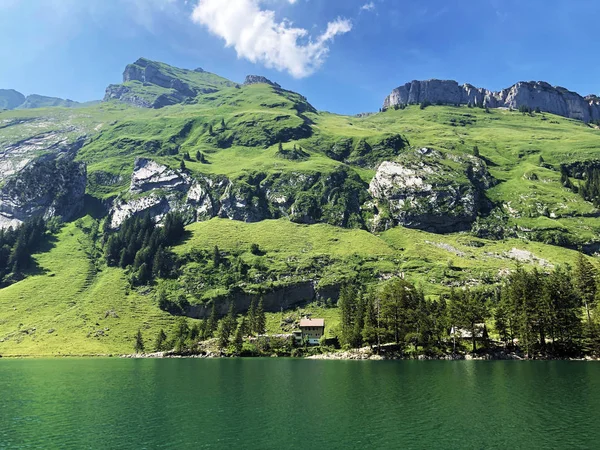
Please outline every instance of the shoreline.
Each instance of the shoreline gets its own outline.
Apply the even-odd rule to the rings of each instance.
[[[125,354],[119,353],[93,354],[73,354],[47,355],[41,354],[25,355],[0,355],[0,360],[5,359],[50,359],[105,358],[130,359],[213,359],[226,358],[230,359],[241,358],[285,358],[318,360],[395,361],[520,361],[600,361],[600,358],[590,356],[568,357],[538,356],[529,358],[517,352],[499,351],[479,354],[465,353],[453,353],[438,355],[420,354],[416,355],[393,351],[383,351],[379,353],[368,347],[349,350],[330,351],[318,354],[312,354],[300,356],[292,356],[288,354],[268,353],[257,355],[230,355],[220,352],[178,353],[174,351],[164,351],[158,352]]]

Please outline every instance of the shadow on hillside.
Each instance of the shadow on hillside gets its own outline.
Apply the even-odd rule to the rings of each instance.
[[[74,218],[72,220],[82,218],[88,215],[97,220],[100,220],[108,214],[108,210],[104,202],[99,199],[88,194],[85,194],[84,199],[84,205],[80,213]]]
[[[26,276],[42,275],[46,275],[50,273],[52,268],[42,268],[37,262],[34,258],[36,255],[43,254],[49,252],[56,247],[58,240],[57,236],[53,235],[47,234],[43,240],[38,246],[32,256],[30,256],[30,261],[28,267],[28,269],[25,273]]]
[[[498,165],[488,158],[487,158],[483,156],[479,156],[479,158],[485,162],[488,167],[497,167]]]
[[[178,240],[174,243],[174,246],[177,246],[185,244],[192,238],[193,234],[193,233],[188,230],[185,230],[183,236]]]

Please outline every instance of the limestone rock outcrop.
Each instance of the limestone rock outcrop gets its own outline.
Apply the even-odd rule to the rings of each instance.
[[[190,175],[184,171],[171,169],[146,158],[136,158],[128,193],[114,200],[111,210],[111,226],[116,229],[129,217],[140,214],[148,214],[157,222],[170,211],[177,211],[186,214],[191,220],[200,221],[216,217],[249,222],[288,217],[293,221],[301,223],[311,223],[324,222],[339,226],[363,226],[360,206],[367,198],[366,186],[359,177],[345,170],[341,170],[326,175],[319,173],[303,173],[277,174],[254,173],[235,179],[213,175]]]
[[[52,217],[59,216],[66,220],[73,219],[83,206],[87,177],[86,164],[74,161],[66,155],[51,154],[35,159],[27,164],[23,169],[6,179],[4,184],[0,191],[0,228],[14,227],[31,218],[41,216],[47,219]]]
[[[524,106],[534,110],[538,108],[542,111],[586,122],[600,120],[600,99],[594,95],[585,97],[561,87],[556,87],[544,82],[519,82],[509,88],[495,92],[467,84],[459,85],[456,81],[431,79],[424,81],[413,81],[397,88],[385,99],[383,107],[385,109],[399,105],[418,104],[426,102],[434,104],[482,106],[492,108],[517,108]]]
[[[369,191],[374,200],[374,216],[370,228],[375,231],[390,228],[397,225],[439,233],[468,230],[479,214],[486,206],[485,190],[494,183],[485,165],[479,158],[465,155],[444,154],[435,150],[423,148],[392,162],[388,161],[381,163],[369,186]]]

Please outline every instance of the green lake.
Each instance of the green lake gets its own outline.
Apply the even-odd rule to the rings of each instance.
[[[295,359],[153,359],[147,360],[109,359],[19,360],[0,359],[0,448],[114,449],[125,448],[227,448],[285,449],[290,448],[336,449],[408,448],[432,449],[547,448],[600,448],[600,363],[589,362],[419,361],[319,361]]]

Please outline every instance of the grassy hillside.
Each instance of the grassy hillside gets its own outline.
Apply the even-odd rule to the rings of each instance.
[[[130,291],[128,281],[121,270],[104,267],[98,272],[88,256],[89,243],[85,234],[73,224],[69,224],[58,235],[52,249],[36,256],[38,270],[26,279],[0,291],[0,354],[5,356],[16,355],[90,355],[95,354],[130,353],[133,337],[138,328],[153,338],[161,327],[168,330],[173,322],[173,317],[159,309],[148,293]]]
[[[307,269],[302,277],[322,277],[323,282],[338,282],[367,269],[384,278],[404,273],[407,279],[422,287],[431,299],[454,285],[464,282],[475,284],[496,282],[504,272],[515,268],[518,257],[525,267],[547,268],[552,264],[572,264],[575,260],[576,252],[558,247],[515,240],[500,242],[472,238],[465,234],[439,235],[401,228],[396,228],[377,236],[361,230],[346,230],[326,225],[303,226],[280,220],[253,224],[217,219],[188,226],[188,237],[173,249],[180,257],[191,252],[211,251],[216,244],[227,254],[239,254],[251,265],[260,259],[261,273],[284,278]],[[0,355],[64,355],[115,354],[132,352],[134,335],[139,327],[150,345],[160,328],[169,332],[175,324],[175,317],[159,309],[153,290],[146,287],[132,290],[122,269],[102,267],[98,271],[90,254],[90,243],[86,234],[74,224],[69,224],[60,233],[49,251],[36,255],[38,270],[26,279],[0,291]],[[300,311],[326,317],[330,334],[335,332],[339,317],[337,309],[314,306]],[[267,326],[270,332],[281,332],[281,319],[301,312],[269,313]],[[249,250],[252,243],[258,244],[265,256],[253,256]],[[177,282],[180,291],[184,291],[186,267]],[[224,291],[231,286],[221,286]]]
[[[132,351],[133,336],[139,327],[151,341],[160,328],[171,329],[176,319],[158,308],[156,291],[163,288],[173,299],[183,294],[191,305],[224,300],[235,288],[255,293],[312,279],[321,285],[338,285],[346,280],[360,278],[372,284],[401,274],[422,288],[430,299],[454,287],[497,283],[520,261],[528,268],[573,264],[578,245],[593,253],[600,243],[600,224],[596,207],[562,185],[560,168],[598,163],[600,130],[584,123],[547,114],[523,114],[515,111],[442,106],[411,106],[360,118],[317,112],[303,96],[265,84],[240,86],[211,74],[191,71],[175,72],[168,66],[164,69],[192,86],[211,88],[187,102],[158,109],[137,108],[113,101],[75,109],[51,108],[0,112],[0,147],[6,149],[1,161],[4,177],[14,173],[35,157],[54,152],[73,152],[76,160],[88,164],[87,211],[101,221],[115,198],[131,198],[129,190],[135,157],[148,158],[177,170],[183,160],[189,177],[226,177],[249,191],[257,187],[247,182],[249,174],[300,179],[314,175],[325,202],[333,203],[336,195],[323,180],[342,169],[355,176],[365,196],[380,162],[400,160],[423,146],[439,151],[449,166],[456,165],[452,155],[478,153],[496,182],[485,193],[490,202],[490,212],[480,216],[468,233],[435,234],[397,226],[380,233],[370,233],[362,221],[352,221],[348,229],[325,224],[301,225],[280,214],[281,219],[249,223],[216,218],[188,225],[185,239],[173,248],[178,272],[170,279],[161,279],[149,286],[131,288],[126,270],[105,267],[84,231],[93,219],[87,216],[78,226],[69,222],[55,238],[52,247],[34,256],[39,268],[25,279],[0,291],[0,355],[108,354]],[[335,326],[337,310],[324,308],[314,310]],[[226,263],[214,268],[209,260],[217,245]],[[281,313],[269,315],[268,330],[278,331]],[[367,202],[356,207],[366,216],[370,214]],[[148,95],[155,97],[162,94],[146,86]],[[260,252],[250,251],[255,243]]]

